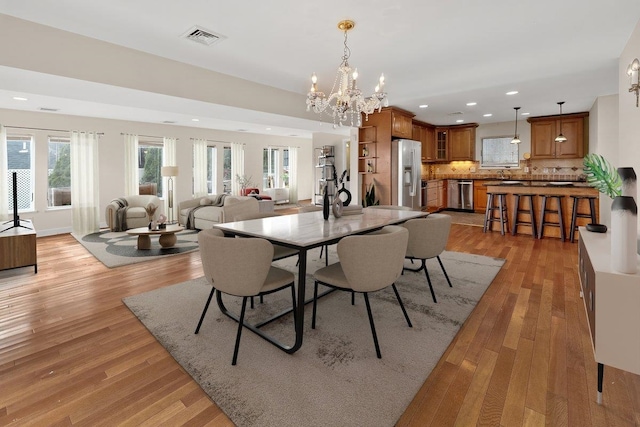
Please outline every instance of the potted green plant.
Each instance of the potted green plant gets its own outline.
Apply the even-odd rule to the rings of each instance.
[[[379,200],[376,200],[375,189],[375,185],[372,183],[366,187],[365,196],[362,202],[363,206],[363,207],[379,205]]]
[[[613,199],[621,195],[622,181],[616,170],[601,154],[591,153],[585,156],[583,160],[583,167],[586,177],[586,182],[597,190]],[[606,232],[607,228],[604,224],[586,224],[587,230],[597,232]]]

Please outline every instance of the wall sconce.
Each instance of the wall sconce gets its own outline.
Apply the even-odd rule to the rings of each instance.
[[[639,74],[640,66],[640,62],[636,57],[629,65],[627,69],[627,73],[630,79],[630,83],[631,87],[629,88],[629,92],[635,92],[636,96],[636,107],[640,106],[639,105],[640,89],[640,79]]]

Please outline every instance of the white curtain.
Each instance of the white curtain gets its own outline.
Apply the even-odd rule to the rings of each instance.
[[[238,143],[231,143],[231,193],[234,195],[240,195],[241,187],[237,180],[238,176],[242,177],[244,174],[244,144]]]
[[[297,182],[298,180],[297,175],[298,147],[288,147],[289,157],[289,203],[298,203],[298,197]]]
[[[124,161],[125,179],[125,188],[124,195],[126,196],[139,195],[139,179],[138,156],[138,135],[125,134],[124,139],[125,157]]]
[[[193,162],[194,166],[193,171],[193,193],[196,198],[205,196],[208,194],[207,179],[208,178],[207,173],[207,141],[204,139],[193,139]]]
[[[98,134],[91,132],[84,132],[72,131],[71,136],[71,163],[70,167],[72,196],[72,225],[73,233],[77,235],[83,235],[99,231],[99,201],[98,150]]]
[[[7,149],[7,141],[6,128],[0,124],[0,220],[8,220],[9,190],[8,162]],[[14,207],[15,210],[18,207]]]
[[[163,166],[177,166],[176,159],[176,148],[177,142],[176,138],[163,137]],[[176,218],[175,212],[177,203],[175,203],[176,197],[176,177],[172,177],[173,185],[173,199],[174,201],[172,209],[175,211],[170,216],[169,213],[169,182],[168,184],[169,177],[163,177],[163,188],[164,210],[168,218]]]

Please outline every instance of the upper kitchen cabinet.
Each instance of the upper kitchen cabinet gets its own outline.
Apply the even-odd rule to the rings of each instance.
[[[534,117],[527,119],[531,126],[531,159],[540,159],[582,158],[588,151],[588,113],[577,113],[558,116]],[[568,139],[564,142],[560,143],[554,140],[561,132]]]
[[[413,114],[407,111],[396,108],[391,108],[392,128],[392,137],[406,139],[412,139],[413,133],[413,125],[412,120]]]
[[[449,160],[454,161],[475,160],[475,138],[477,124],[469,125],[450,127],[448,132],[449,154]]]
[[[431,162],[435,161],[435,129],[433,126],[426,123],[414,120],[413,125],[412,139],[421,142],[421,158],[422,162]]]
[[[475,129],[479,124],[473,124],[435,128],[435,161],[454,161],[475,160]]]

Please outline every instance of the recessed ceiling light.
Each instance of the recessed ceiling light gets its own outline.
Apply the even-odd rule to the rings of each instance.
[[[468,106],[473,106],[477,105],[477,102],[469,102],[465,104]]]
[[[290,134],[289,136],[293,137],[297,137],[299,135],[295,134]]]
[[[266,130],[269,131],[273,128],[267,127]]]
[[[517,91],[510,91],[505,94],[507,95],[514,95],[520,93]]]
[[[419,105],[419,108],[428,108],[428,104],[421,104],[423,105]]]
[[[520,114],[523,116],[527,116],[531,114],[528,112],[524,112]]]
[[[488,113],[483,115],[485,117],[491,117],[492,115],[492,113]]]
[[[195,118],[192,118],[191,121],[195,122],[199,122],[199,119]]]
[[[463,119],[459,119],[455,121],[457,122],[455,123],[461,123],[465,121]]]
[[[26,101],[29,99],[22,97],[14,96],[13,99],[19,101]]]

